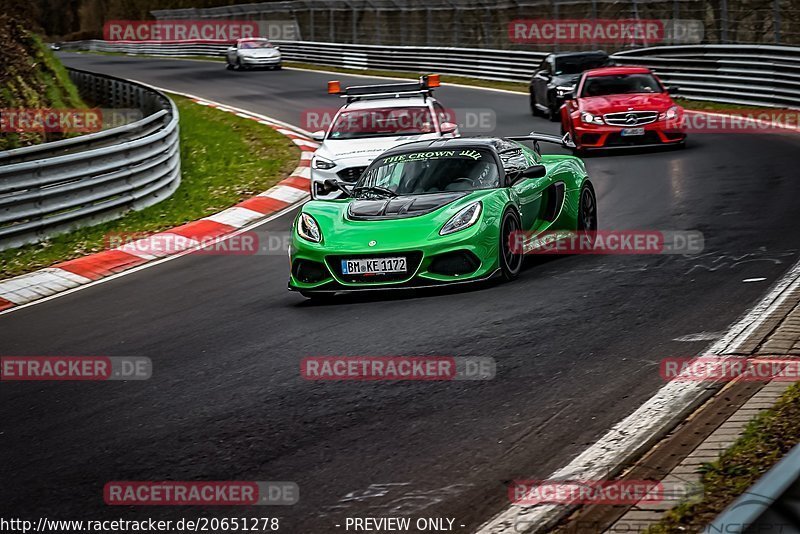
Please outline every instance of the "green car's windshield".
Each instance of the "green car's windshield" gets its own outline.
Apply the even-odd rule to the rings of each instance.
[[[353,191],[356,198],[382,196],[414,195],[455,191],[470,191],[498,187],[500,173],[495,159],[488,150],[465,148],[463,149],[431,150],[394,155],[382,158],[373,163],[356,184]]]

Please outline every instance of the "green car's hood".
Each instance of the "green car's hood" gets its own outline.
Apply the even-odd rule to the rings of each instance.
[[[348,199],[333,201],[310,201],[303,206],[303,211],[313,217],[319,225],[323,238],[322,246],[329,250],[362,250],[366,252],[412,248],[433,239],[462,238],[461,231],[446,236],[440,236],[439,231],[446,222],[461,209],[478,200],[483,200],[484,208],[480,219],[472,228],[476,228],[482,225],[491,212],[486,206],[487,202],[502,194],[500,188],[470,192],[450,192],[375,200]],[[377,243],[370,247],[372,240]]]
[[[352,220],[385,220],[414,217],[430,213],[467,195],[469,192],[443,192],[433,194],[406,196],[400,196],[386,199],[372,200],[355,199],[350,201],[347,211],[347,217]]]

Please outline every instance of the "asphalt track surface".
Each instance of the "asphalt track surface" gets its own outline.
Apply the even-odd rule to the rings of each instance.
[[[705,235],[706,251],[698,256],[578,256],[532,259],[518,281],[455,291],[347,298],[330,305],[316,305],[286,290],[286,256],[187,256],[0,317],[0,353],[8,355],[78,355],[149,356],[154,362],[153,378],[144,382],[70,383],[3,383],[0,387],[0,508],[7,517],[62,519],[220,517],[280,517],[282,532],[312,534],[342,531],[345,517],[392,516],[455,518],[456,532],[468,532],[508,505],[506,483],[514,478],[543,478],[577,455],[664,385],[657,368],[661,358],[697,354],[710,341],[678,342],[676,338],[701,332],[721,333],[796,261],[800,189],[797,167],[798,138],[787,135],[694,135],[687,150],[629,153],[589,158],[586,162],[599,199],[600,229],[700,230]],[[300,125],[302,110],[339,105],[324,92],[329,74],[293,70],[232,73],[218,63],[63,54],[66,64],[191,93]],[[107,507],[101,493],[107,480],[291,480],[301,486],[299,505],[270,508]],[[328,383],[304,381],[299,375],[299,360],[313,355],[406,355],[491,356],[497,360],[497,379],[483,382]],[[500,136],[536,130],[555,132],[557,125],[529,116],[526,96],[445,86],[436,95],[447,107],[494,109]],[[289,230],[289,214],[259,227],[262,234]],[[365,84],[365,80],[336,75],[344,83]]]

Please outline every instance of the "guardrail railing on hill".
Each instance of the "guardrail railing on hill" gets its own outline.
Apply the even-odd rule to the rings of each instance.
[[[797,532],[800,525],[800,470],[800,446],[795,446],[792,450],[729,506],[702,531],[709,533],[734,533],[753,534],[769,532]]]
[[[346,68],[427,71],[501,81],[526,81],[545,56],[545,52],[527,52],[471,48],[448,48],[400,46],[354,45],[323,42],[273,41],[280,49],[283,60]],[[97,40],[62,43],[62,48],[66,50],[86,50],[102,52],[116,52],[140,55],[174,56],[224,56],[227,45],[195,43],[145,42],[110,42]]]
[[[399,46],[353,45],[318,42],[296,42],[276,41],[280,46],[281,52],[285,60],[341,67],[371,69],[425,71],[461,76],[475,77],[500,81],[528,81],[533,72],[547,54],[543,52],[533,52],[471,48],[446,48]]]
[[[653,69],[666,84],[678,86],[685,97],[726,103],[759,105],[777,107],[800,108],[800,47],[792,47],[765,45],[684,45],[647,48],[621,52],[613,56],[618,63],[627,64],[645,65]]]
[[[108,76],[70,69],[70,76],[88,100],[106,107],[139,109],[146,116],[139,121],[99,132],[47,143],[0,152],[0,250],[38,241],[53,235],[118,218],[128,211],[152,205],[170,196],[180,184],[180,165],[178,112],[173,102],[163,94],[143,85]]]
[[[728,103],[800,108],[800,47],[761,45],[685,45],[646,48],[622,52],[612,55],[619,63],[644,65],[652,68],[667,84],[679,86],[683,97]],[[364,69],[427,71],[501,81],[527,82],[546,53],[488,49],[361,45],[317,42],[275,41],[280,47],[284,60],[330,66]],[[64,49],[74,49],[170,56],[223,56],[227,45],[180,43],[114,43],[103,41],[83,41],[64,44]]]

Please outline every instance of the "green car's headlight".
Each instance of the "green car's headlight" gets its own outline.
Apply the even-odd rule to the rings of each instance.
[[[302,238],[312,242],[319,243],[321,240],[321,233],[318,225],[314,218],[305,213],[301,213],[297,222],[297,232]]]
[[[446,235],[468,228],[476,223],[480,215],[482,208],[481,202],[477,201],[467,206],[454,215],[440,230],[440,235]]]

